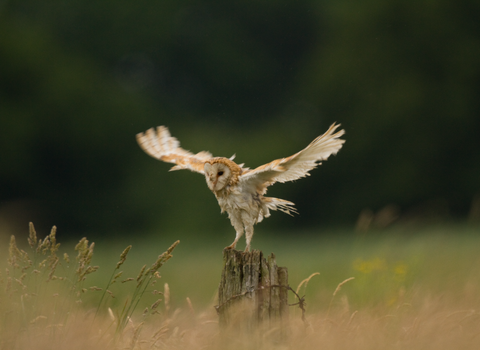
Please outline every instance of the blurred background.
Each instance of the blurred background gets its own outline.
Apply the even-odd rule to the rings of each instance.
[[[168,173],[169,165],[151,159],[136,144],[135,135],[151,127],[165,124],[185,149],[195,152],[207,150],[218,156],[237,155],[236,161],[252,168],[299,151],[336,121],[346,130],[344,148],[305,179],[272,187],[267,194],[295,202],[300,214],[293,218],[276,212],[255,230],[311,232],[321,236],[323,227],[380,228],[395,222],[434,222],[480,220],[480,20],[480,2],[472,0],[453,1],[375,0],[354,1],[336,0],[176,1],[4,0],[0,2],[0,223],[3,233],[27,232],[28,220],[45,229],[57,225],[63,237],[111,237],[151,231],[172,233],[180,239],[199,234],[230,233],[221,246],[231,243],[234,233],[226,216],[220,217],[220,208],[201,175],[184,171]]]

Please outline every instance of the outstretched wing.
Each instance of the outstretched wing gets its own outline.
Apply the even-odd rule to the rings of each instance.
[[[303,150],[287,158],[278,159],[251,170],[245,172],[240,176],[241,180],[255,186],[259,189],[266,186],[269,186],[277,182],[285,182],[292,181],[310,175],[309,171],[313,169],[320,164],[322,160],[326,160],[329,156],[338,152],[346,140],[339,139],[345,132],[341,130],[335,133],[334,132],[341,125],[333,123],[325,133],[314,140]]]
[[[204,163],[213,156],[208,152],[204,151],[194,154],[181,148],[178,140],[174,137],[172,137],[167,127],[163,126],[159,126],[155,129],[151,128],[144,133],[138,133],[136,136],[137,141],[141,148],[149,155],[157,159],[162,161],[177,164],[169,170],[171,171],[185,169],[204,174]]]

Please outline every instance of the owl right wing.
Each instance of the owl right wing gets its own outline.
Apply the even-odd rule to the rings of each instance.
[[[180,147],[180,142],[174,137],[172,137],[167,127],[163,126],[158,126],[156,129],[152,128],[148,129],[145,133],[139,133],[135,136],[139,145],[146,153],[154,158],[162,161],[177,164],[169,170],[171,171],[185,169],[204,174],[204,163],[213,157],[209,152],[204,151],[194,154]]]
[[[314,140],[304,149],[289,157],[275,160],[251,170],[246,171],[241,175],[241,179],[244,183],[255,186],[261,193],[265,192],[267,187],[277,182],[286,182],[296,180],[303,177],[308,176],[310,171],[320,164],[322,160],[326,160],[330,155],[335,154],[340,150],[345,140],[339,139],[345,132],[342,130],[335,132],[335,130],[341,125],[333,123],[325,133]]]

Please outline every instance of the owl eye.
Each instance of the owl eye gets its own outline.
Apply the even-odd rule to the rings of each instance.
[[[219,171],[217,174],[219,176],[221,176],[225,173],[223,171]]]

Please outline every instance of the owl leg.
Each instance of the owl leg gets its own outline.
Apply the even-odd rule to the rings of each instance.
[[[246,245],[245,252],[249,252],[251,247],[251,241],[253,236],[255,220],[254,221],[253,217],[258,217],[258,211],[255,216],[254,214],[252,217],[252,214],[248,212],[244,211],[242,211],[241,216],[243,224],[245,230],[246,240]]]
[[[252,237],[254,232],[253,225],[248,225],[250,226],[245,226],[246,244],[245,252],[249,252],[250,250]]]
[[[235,249],[236,245],[243,234],[244,232],[244,228],[242,220],[240,215],[230,214],[229,212],[229,217],[232,225],[235,229],[236,233],[236,236],[234,242],[230,245],[224,248],[227,249]]]

